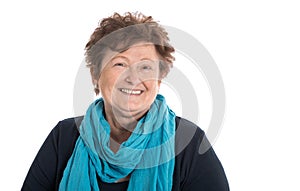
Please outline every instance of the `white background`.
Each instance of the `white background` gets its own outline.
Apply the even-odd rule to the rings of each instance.
[[[139,11],[152,16],[162,24],[172,26],[188,32],[200,41],[208,50],[218,65],[225,84],[226,96],[226,114],[222,129],[214,146],[227,174],[231,189],[235,191],[272,190],[299,190],[300,155],[299,151],[300,105],[299,73],[300,55],[300,7],[296,1],[288,0],[254,0],[250,1],[240,0],[214,0],[194,2],[190,1],[150,1],[140,0],[84,1],[53,1],[13,0],[0,3],[0,52],[1,56],[0,81],[1,94],[0,105],[1,119],[0,148],[1,154],[0,169],[0,190],[20,190],[22,184],[31,163],[39,148],[50,131],[59,120],[73,116],[73,87],[77,70],[83,59],[84,47],[99,20],[110,15],[114,12]]]

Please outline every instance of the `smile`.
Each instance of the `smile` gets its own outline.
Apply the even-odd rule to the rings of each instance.
[[[120,91],[127,94],[135,95],[139,95],[144,92],[141,90],[135,90],[122,88],[121,87]]]

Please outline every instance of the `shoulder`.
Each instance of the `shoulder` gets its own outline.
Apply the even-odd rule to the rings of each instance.
[[[78,129],[83,119],[83,115],[78,117],[69,118],[59,121],[58,123],[53,129],[49,136],[52,135],[52,138],[59,149],[58,154],[61,155],[69,157],[72,152],[79,135],[79,133]]]
[[[197,125],[189,120],[178,116],[177,115],[175,119],[176,129],[176,133],[183,133],[185,134],[190,133],[194,133],[192,134],[196,133],[199,134],[204,135],[204,131]]]
[[[68,138],[75,137],[77,138],[79,135],[78,129],[83,119],[83,116],[78,116],[80,117],[76,117],[68,118],[64,119],[58,122],[57,124],[53,129],[51,133],[56,139],[59,138],[61,138],[66,141],[68,140]],[[65,140],[66,138],[67,140]]]
[[[182,152],[184,150],[189,149],[186,147],[190,147],[190,149],[196,149],[196,146],[200,144],[200,141],[201,143],[204,137],[205,139],[205,134],[203,130],[198,126],[194,123],[184,118],[176,116],[178,117],[175,118],[176,126],[176,138],[175,136],[176,144],[176,154],[178,154]]]
[[[54,129],[57,130],[77,130],[81,123],[83,119],[83,116],[79,116],[77,117],[67,118],[60,121],[59,121],[57,125]]]
[[[49,190],[57,190],[59,184],[64,170],[68,160],[73,152],[74,146],[79,134],[77,127],[80,123],[82,121],[82,117],[77,117],[73,118],[69,118],[58,122],[56,126],[52,130],[44,142],[36,156],[31,166],[29,171],[23,184],[22,190],[44,190],[45,188],[49,188]]]
[[[204,131],[197,126],[197,125],[186,119],[178,117],[176,117],[176,125],[175,150],[176,153],[174,175],[174,186],[176,185],[182,189],[179,190],[206,190],[215,191],[215,190],[222,191],[229,190],[227,179],[222,165],[208,140],[205,135]],[[203,150],[201,149],[206,148]]]

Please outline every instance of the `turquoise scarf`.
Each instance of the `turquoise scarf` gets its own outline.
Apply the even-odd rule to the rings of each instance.
[[[77,141],[72,155],[70,158],[64,171],[63,177],[60,183],[59,190],[68,191],[80,190],[91,191],[99,191],[97,176],[99,176],[103,182],[112,183],[131,174],[128,187],[128,191],[140,190],[163,191],[168,191],[172,189],[172,184],[175,159],[175,153],[174,149],[175,139],[175,115],[168,107],[162,94],[157,96],[146,115],[140,120],[128,140],[122,143],[117,153],[112,152],[109,146],[110,136],[110,127],[103,114],[104,100],[101,98],[92,103],[88,109],[84,118],[79,128],[80,135]]]

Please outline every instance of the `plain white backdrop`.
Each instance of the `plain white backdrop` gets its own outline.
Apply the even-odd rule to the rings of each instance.
[[[20,190],[28,170],[38,150],[48,134],[58,121],[73,116],[73,90],[75,77],[79,66],[83,60],[84,46],[101,18],[109,16],[114,12],[140,11],[147,15],[151,15],[162,24],[178,28],[189,33],[199,40],[211,54],[219,68],[225,84],[226,96],[226,114],[222,130],[213,146],[223,164],[232,190],[236,191],[271,190],[299,190],[300,155],[299,151],[300,105],[300,90],[299,86],[300,76],[300,18],[300,6],[296,0],[254,0],[250,1],[238,0],[183,1],[114,0],[110,1],[49,1],[45,2],[34,0],[23,1],[15,0],[0,3],[0,52],[1,56],[0,83],[1,93],[0,106],[1,122],[0,145],[1,152],[0,171],[0,190]],[[211,110],[208,96],[200,103],[201,111],[204,119],[200,124],[205,130]],[[208,88],[195,78],[194,83],[206,96]]]

